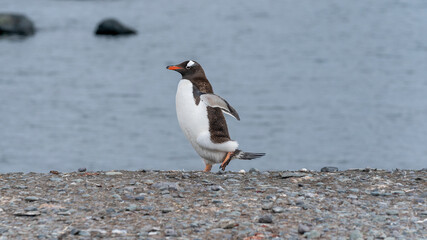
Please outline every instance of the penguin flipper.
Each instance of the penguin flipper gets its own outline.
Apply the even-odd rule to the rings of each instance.
[[[208,106],[215,108],[219,108],[225,113],[234,117],[235,119],[240,120],[240,118],[236,110],[224,99],[217,95],[208,93],[204,93],[200,95],[200,99]]]

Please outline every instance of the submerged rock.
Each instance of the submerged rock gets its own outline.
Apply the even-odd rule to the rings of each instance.
[[[124,25],[117,20],[115,19],[105,19],[99,23],[97,28],[95,32],[96,35],[113,35],[111,36],[120,35],[126,35],[137,34],[136,30],[135,30]]]
[[[14,35],[29,36],[34,34],[35,32],[35,28],[33,22],[28,18],[24,15],[19,14],[1,13],[0,14],[0,35]]]
[[[321,172],[337,172],[338,170],[338,168],[336,167],[332,167],[328,166],[330,167],[325,167],[321,168]]]

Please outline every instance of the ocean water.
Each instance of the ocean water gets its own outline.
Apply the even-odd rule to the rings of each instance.
[[[26,39],[0,38],[0,172],[23,171],[45,172],[50,170],[73,171],[82,166],[90,170],[130,169],[199,170],[205,166],[185,138],[178,125],[175,112],[175,92],[180,77],[178,73],[166,70],[164,66],[192,59],[201,63],[217,94],[228,100],[241,116],[241,122],[227,116],[231,137],[238,141],[242,150],[267,153],[266,157],[251,161],[233,161],[227,169],[293,170],[303,168],[318,170],[324,166],[335,166],[341,169],[370,167],[388,169],[398,168],[415,169],[427,167],[427,4],[424,0],[405,1],[389,0],[367,1],[314,0],[290,1],[167,1],[113,0],[107,1],[73,0],[2,0],[1,12],[16,12],[25,14],[34,21],[38,30],[35,36]],[[106,17],[114,17],[137,30],[140,34],[130,37],[96,37],[93,33],[98,22]]]

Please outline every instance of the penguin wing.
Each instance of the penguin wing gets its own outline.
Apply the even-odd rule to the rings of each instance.
[[[200,99],[208,106],[215,108],[219,108],[225,113],[232,116],[238,120],[240,120],[240,118],[236,110],[225,100],[217,95],[208,93],[204,93],[200,95]]]

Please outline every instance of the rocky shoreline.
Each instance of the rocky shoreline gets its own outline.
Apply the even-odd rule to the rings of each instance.
[[[248,172],[230,172],[206,173],[194,171],[120,171],[105,172],[37,173],[14,173],[0,174],[0,239],[190,239],[390,239],[424,239],[427,235],[426,170],[402,170],[388,171],[372,169],[362,169],[333,172],[295,171],[278,171],[260,172],[253,169]]]

